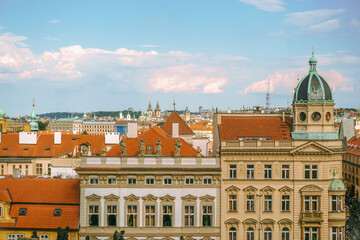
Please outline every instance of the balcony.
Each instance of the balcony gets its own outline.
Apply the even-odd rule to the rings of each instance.
[[[294,147],[293,144],[294,144],[292,140],[240,140],[226,140],[221,142],[222,148],[223,149],[275,149],[290,149]]]
[[[302,212],[301,215],[301,221],[304,222],[322,222],[323,220],[323,213],[321,212]]]

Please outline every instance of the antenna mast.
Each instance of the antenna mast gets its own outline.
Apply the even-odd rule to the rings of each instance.
[[[269,80],[268,78],[268,86],[266,96],[266,112],[269,113],[270,113],[270,103],[271,105],[270,98],[270,90],[269,83],[270,85]]]

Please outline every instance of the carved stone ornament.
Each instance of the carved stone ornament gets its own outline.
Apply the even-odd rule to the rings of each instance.
[[[161,139],[158,139],[156,143],[155,150],[156,157],[157,156],[162,156],[162,149],[163,145],[161,141]]]
[[[225,189],[229,194],[237,194],[238,191],[240,191],[240,189],[233,185]]]
[[[182,200],[185,202],[190,202],[198,200],[197,199],[197,197],[190,194],[187,195],[182,197]]]
[[[104,197],[104,199],[108,201],[118,201],[119,198],[120,197],[113,194],[111,194]]]
[[[169,237],[165,237],[160,240],[175,240],[173,238]]]
[[[199,145],[196,150],[197,152],[197,156],[201,156],[201,151],[202,151]]]
[[[290,153],[295,154],[332,154],[333,152],[332,150],[322,145],[317,142],[311,141],[312,142],[308,142],[290,151]]]
[[[130,195],[123,198],[127,201],[137,201],[141,198],[139,197],[138,197],[133,194]]]
[[[92,201],[97,201],[101,199],[101,196],[95,195],[97,194],[93,194],[91,195],[86,197],[87,200]]]
[[[215,198],[214,196],[211,196],[207,194],[207,195],[200,197],[200,200],[203,202],[213,202]]]
[[[155,201],[159,198],[152,195],[153,194],[149,194],[144,197],[141,198],[145,201]]]
[[[207,236],[201,239],[202,240],[213,240],[213,239]]]
[[[267,186],[265,187],[260,190],[263,194],[268,195],[272,194],[275,190],[275,189],[269,186]]]
[[[195,239],[190,236],[189,236],[184,239],[186,240],[193,240]]]
[[[167,194],[168,195],[166,195],[162,197],[160,197],[160,200],[166,202],[171,202],[175,200],[175,197],[173,197]]]
[[[243,191],[247,192],[249,194],[255,194],[256,193],[258,189],[252,186],[249,186],[243,189]]]
[[[126,141],[123,139],[122,138],[120,142],[121,150],[121,156],[125,157],[126,155],[127,157],[127,152]]]
[[[216,150],[216,156],[220,156],[220,148],[219,146]]]
[[[324,190],[318,186],[314,185],[307,185],[300,189],[300,192],[321,192]]]
[[[144,156],[145,154],[145,149],[146,151],[145,144],[145,139],[143,138],[142,137],[138,144],[139,150],[139,156]]]
[[[262,224],[263,228],[269,227],[273,229],[273,227],[275,223],[275,221],[271,219],[267,218],[265,220],[264,218],[261,222],[261,226]]]
[[[293,190],[293,189],[287,186],[285,186],[281,188],[280,187],[279,191],[284,194],[286,195],[290,194]]]
[[[248,225],[254,226],[255,227],[257,223],[257,220],[250,218],[247,219],[243,221],[243,224]]]
[[[278,223],[280,227],[280,228],[287,227],[288,227],[290,230],[293,223],[292,220],[285,218],[280,220],[279,219]]]
[[[175,142],[174,156],[180,156],[180,149],[182,145],[180,139],[177,139]]]

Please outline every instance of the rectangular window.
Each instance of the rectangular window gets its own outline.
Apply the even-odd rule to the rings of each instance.
[[[185,183],[186,185],[190,185],[194,184],[194,177],[186,177],[185,179]]]
[[[0,206],[0,217],[4,217],[3,214],[3,208],[4,207]]]
[[[312,196],[311,200],[312,206],[312,210],[313,212],[317,212],[318,210],[318,203],[317,196]]]
[[[255,211],[255,202],[254,195],[247,195],[247,211]]]
[[[337,211],[338,209],[338,196],[334,195],[332,195],[331,198],[331,211]]]
[[[28,175],[29,170],[29,166],[27,165],[25,165],[25,175]]]
[[[331,230],[331,240],[338,240],[338,228],[336,227],[332,227]]]
[[[304,240],[318,240],[318,228],[314,227],[310,228],[311,227],[305,227],[304,236]]]
[[[90,177],[89,179],[89,183],[93,185],[99,184],[99,180],[98,177]]]
[[[117,216],[117,206],[115,205],[108,205],[107,208],[107,226],[117,226],[117,220],[116,222]]]
[[[130,227],[137,227],[137,206],[135,205],[128,205],[127,208],[127,226]]]
[[[48,170],[47,168],[48,174],[48,176],[51,176],[51,164],[48,164]],[[21,171],[21,166],[20,168],[20,173]]]
[[[272,177],[272,166],[270,165],[265,165],[265,169],[264,176],[265,179],[271,179]]]
[[[116,177],[108,177],[108,184],[113,185],[111,184],[116,184],[117,180],[116,182]]]
[[[99,226],[99,206],[97,205],[89,205],[89,226]]]
[[[229,195],[229,211],[237,211],[237,195]]]
[[[155,206],[153,205],[146,205],[145,208],[145,227],[155,227]]]
[[[36,164],[36,175],[41,176],[42,174],[42,164]]]
[[[5,170],[4,165],[1,165],[1,175],[5,175]]]
[[[172,178],[170,177],[164,177],[163,180],[163,184],[166,185],[172,185]]]
[[[136,177],[128,177],[128,184],[136,184],[137,180]]]
[[[236,179],[237,177],[237,166],[235,165],[230,165],[229,172],[230,179]]]
[[[317,179],[318,177],[318,170],[317,165],[312,165],[312,179]]]
[[[212,226],[212,206],[203,206],[202,209],[203,210],[202,215],[202,225],[205,226]]]
[[[7,234],[7,240],[17,240],[19,238],[24,237],[24,234]]]
[[[41,234],[40,236],[40,240],[49,240],[49,235],[45,234]]]
[[[163,227],[171,227],[172,225],[172,206],[170,205],[164,205],[163,208]]]
[[[290,165],[282,165],[282,179],[289,179],[290,177]]]
[[[288,195],[283,195],[282,198],[282,211],[290,211],[290,196]]]
[[[185,206],[184,217],[185,217],[184,220],[184,225],[187,226],[195,226],[195,206],[191,205],[187,205]]]
[[[264,206],[265,204],[264,208],[264,211],[272,211],[272,195],[265,195],[264,198],[264,204],[265,202]]]
[[[254,165],[247,165],[247,179],[254,179]]]
[[[204,177],[203,180],[203,184],[206,185],[211,185],[212,183],[212,178],[210,177]]]
[[[305,179],[310,179],[310,165],[305,165]]]
[[[154,177],[146,177],[145,182],[146,185],[154,185],[155,184],[155,180]]]

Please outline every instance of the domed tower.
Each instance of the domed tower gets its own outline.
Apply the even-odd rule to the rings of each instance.
[[[38,131],[39,129],[38,123],[37,123],[36,119],[37,117],[35,111],[35,104],[33,101],[33,109],[31,115],[31,122],[29,124],[31,128],[31,131]]]
[[[148,106],[147,111],[149,118],[152,118],[153,109],[152,108],[150,100]]]
[[[5,113],[5,112],[0,106],[0,133],[5,133],[6,131],[6,120],[4,119]]]
[[[313,52],[309,62],[309,73],[300,81],[295,89],[293,104],[293,111],[294,113],[292,139],[306,139],[310,140],[315,139],[338,139],[338,136],[335,130],[334,123],[334,102],[331,88],[325,79],[319,75],[316,69],[317,61]]]

